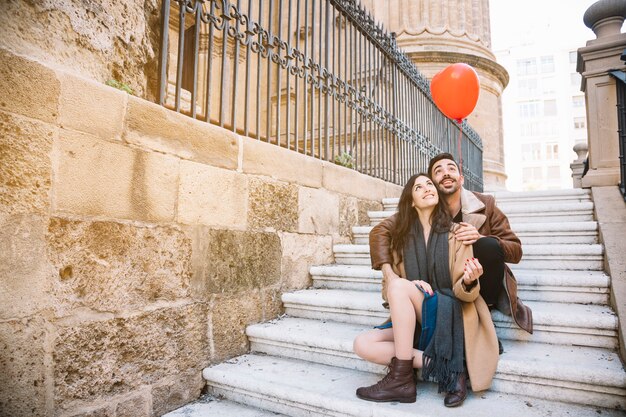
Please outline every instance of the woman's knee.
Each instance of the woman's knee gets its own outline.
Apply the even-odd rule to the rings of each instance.
[[[358,355],[359,357],[363,358],[367,357],[368,348],[371,344],[368,337],[368,333],[361,333],[354,339],[353,344],[353,349],[354,353]]]
[[[400,278],[401,279],[394,279],[389,282],[387,290],[388,298],[391,299],[395,298],[399,296],[407,296],[407,292],[408,288],[412,285],[408,280]]]

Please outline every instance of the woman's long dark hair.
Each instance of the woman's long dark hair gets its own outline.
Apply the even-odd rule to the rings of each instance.
[[[419,221],[416,210],[412,205],[413,201],[412,192],[416,179],[421,176],[431,179],[426,173],[419,173],[412,176],[405,185],[400,198],[398,206],[398,215],[394,227],[391,231],[391,249],[401,254],[407,241],[408,236],[415,221]],[[438,190],[439,201],[430,217],[432,231],[439,233],[449,231],[452,223],[452,218],[449,212],[448,206],[446,201]]]

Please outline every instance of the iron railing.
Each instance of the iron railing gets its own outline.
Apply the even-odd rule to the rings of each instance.
[[[431,157],[441,152],[450,152],[458,158],[457,143],[460,128],[440,112],[432,101],[428,81],[398,47],[393,34],[385,32],[355,0],[177,0],[163,0],[163,22],[160,70],[160,104],[225,128],[311,156],[353,168],[363,173],[402,185],[413,173],[426,170]],[[464,122],[461,132],[461,148],[466,188],[482,192],[482,143],[478,135]]]
[[[619,71],[612,71],[610,72],[616,79],[617,103],[618,133],[620,168],[620,180],[619,189],[626,202],[626,73]]]

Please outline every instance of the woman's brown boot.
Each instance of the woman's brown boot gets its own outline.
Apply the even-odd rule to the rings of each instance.
[[[381,380],[377,383],[371,386],[358,388],[356,392],[357,397],[364,400],[379,402],[388,402],[395,401],[403,403],[412,403],[416,401],[416,384],[413,369],[413,360],[400,360],[395,357],[391,361],[388,374]]]

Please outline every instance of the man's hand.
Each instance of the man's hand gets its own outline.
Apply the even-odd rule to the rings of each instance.
[[[474,243],[479,239],[483,237],[478,231],[475,226],[465,222],[461,222],[455,231],[455,238],[461,242],[466,245],[470,245]]]

